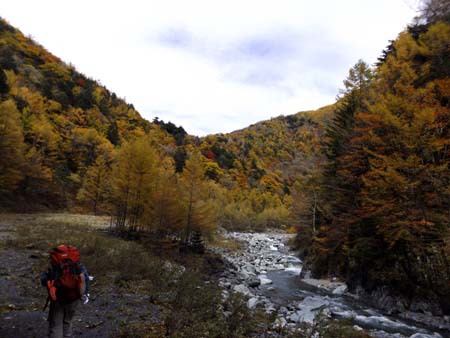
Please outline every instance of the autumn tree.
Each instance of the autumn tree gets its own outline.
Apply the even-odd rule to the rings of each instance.
[[[238,230],[253,229],[259,231],[276,228],[286,228],[291,220],[289,219],[290,213],[291,200],[287,195],[283,199],[278,195],[268,191],[263,192],[256,188],[252,189],[239,189],[227,190],[219,199],[221,202],[221,207],[219,208],[218,221],[221,226],[231,230]]]
[[[116,207],[116,227],[119,232],[128,231],[135,231],[145,226],[145,221],[142,217],[145,213],[146,200],[151,194],[154,187],[157,169],[156,169],[158,157],[156,152],[150,145],[147,137],[142,137],[129,142],[122,145],[117,155],[116,162],[113,168],[112,175],[113,196]]]
[[[108,155],[112,150],[112,145],[106,138],[93,128],[74,128],[71,133],[69,149],[71,156],[71,165],[74,170],[83,174],[87,167],[91,166],[95,162],[97,157],[101,155]]]
[[[77,195],[77,199],[83,202],[86,202],[90,204],[92,208],[92,212],[96,215],[102,203],[105,202],[110,193],[111,181],[111,170],[110,165],[105,157],[101,156],[96,159],[94,164],[88,168],[82,179],[82,185]]]
[[[60,138],[48,121],[43,118],[31,118],[29,126],[25,134],[27,139],[31,140],[31,144],[27,147],[26,154],[26,166],[24,183],[22,189],[28,190],[30,194],[49,191],[49,188],[52,184],[54,177],[53,169],[57,166],[57,155]]]
[[[205,170],[202,155],[198,152],[194,152],[186,162],[186,164],[181,175],[180,182],[183,195],[183,199],[185,210],[185,220],[184,243],[189,246],[192,238],[193,231],[197,231],[203,233],[203,234],[208,233],[215,227],[215,220],[214,207],[211,200],[208,195],[208,183],[205,179]]]
[[[0,179],[0,193],[10,193],[14,191],[23,177],[22,171],[24,163],[24,148],[22,126],[21,127],[20,115],[13,101],[12,100],[8,100],[0,103]]]
[[[364,221],[359,228],[358,237],[350,244],[351,258],[354,270],[358,272],[365,282],[371,284],[388,284],[396,288],[407,285],[414,294],[417,289],[428,289],[438,293],[440,298],[447,298],[450,291],[442,282],[450,277],[450,267],[445,250],[445,237],[448,232],[448,195],[445,188],[449,182],[448,132],[449,110],[446,101],[442,101],[442,95],[448,95],[448,76],[445,72],[436,74],[431,66],[434,62],[433,57],[419,67],[416,60],[420,54],[442,55],[442,46],[439,41],[450,37],[448,26],[439,22],[416,40],[410,34],[402,33],[394,45],[396,52],[388,57],[379,70],[379,78],[375,84],[376,100],[368,107],[368,111],[357,116],[358,124],[362,128],[359,139],[363,141],[369,169],[361,177],[364,185],[358,195],[360,216]],[[371,243],[372,256],[367,261],[367,243]]]
[[[167,157],[162,159],[158,165],[153,191],[146,201],[146,211],[144,216],[149,230],[161,236],[174,235],[179,236],[184,229],[185,214],[182,202],[182,194],[180,188],[178,175],[176,175],[174,161]]]
[[[450,39],[449,24],[438,22],[420,33],[408,31],[402,33],[392,45],[392,49],[375,72],[376,76],[370,81],[366,97],[359,97],[360,91],[353,88],[345,93],[327,134],[328,138],[326,146],[328,162],[324,175],[324,188],[328,192],[323,221],[308,253],[315,272],[321,274],[336,272],[346,276],[350,287],[360,286],[370,290],[386,285],[391,291],[410,297],[424,297],[440,303],[443,309],[450,308],[449,300],[450,289],[446,283],[450,277],[450,267],[447,247],[450,221],[448,187],[450,180],[449,132],[450,114],[448,103],[449,74],[446,61],[449,47],[444,41]]]

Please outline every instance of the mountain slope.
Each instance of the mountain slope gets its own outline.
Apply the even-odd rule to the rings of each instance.
[[[173,146],[176,142],[166,131],[142,118],[132,105],[119,98],[97,82],[76,71],[74,67],[66,64],[0,18],[0,120],[5,127],[2,137],[12,142],[3,141],[8,145],[0,148],[1,155],[5,158],[15,150],[20,149],[13,163],[4,163],[0,165],[0,193],[3,192],[3,205],[11,204],[11,199],[7,192],[14,193],[15,205],[21,198],[24,205],[37,201],[52,208],[65,207],[72,199],[80,185],[80,179],[99,154],[110,157],[115,147],[124,141],[137,135],[151,134],[163,144]],[[7,130],[16,130],[14,136]]]
[[[244,175],[246,179],[239,181],[242,187],[257,188],[282,195],[288,191],[299,174],[304,173],[309,167],[313,158],[313,154],[318,150],[320,141],[327,120],[329,120],[334,110],[334,104],[315,111],[301,112],[293,115],[276,117],[266,121],[262,121],[240,130],[227,134],[210,135],[202,139],[200,147],[205,156],[216,161],[220,167],[238,181],[237,174]]]
[[[182,172],[186,161],[192,152],[199,151],[204,155],[206,178],[216,182],[221,189],[221,200],[227,207],[226,223],[252,225],[257,223],[264,227],[268,225],[277,226],[289,224],[290,191],[298,177],[310,173],[317,155],[324,126],[334,110],[333,105],[315,111],[303,112],[289,116],[282,116],[258,123],[233,133],[212,135],[202,138],[187,135],[183,128],[156,118],[151,123],[142,118],[132,105],[119,98],[103,86],[80,73],[72,66],[66,64],[4,21],[0,19],[0,121],[9,126],[3,137],[0,156],[11,159],[0,164],[0,202],[5,207],[36,209],[39,205],[54,209],[67,208],[80,211],[90,210],[75,197],[99,199],[86,190],[99,185],[92,176],[102,165],[108,173],[117,161],[116,153],[125,142],[147,135],[161,158],[167,158],[174,162],[177,173]]]

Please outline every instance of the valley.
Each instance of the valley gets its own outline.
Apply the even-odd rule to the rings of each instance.
[[[76,335],[89,337],[250,338],[425,338],[450,337],[450,0],[423,0],[415,18],[379,51],[377,62],[369,64],[356,54],[334,102],[320,108],[272,117],[236,131],[199,136],[188,134],[184,128],[167,120],[168,110],[156,109],[151,120],[145,120],[133,104],[57,56],[1,17],[0,27],[0,336],[41,337],[45,334],[45,314],[40,311],[40,302],[47,292],[37,284],[39,274],[48,264],[48,250],[64,242],[77,246],[94,279],[92,301],[83,308],[75,324]],[[236,57],[247,51],[257,67],[272,57],[270,51],[300,52],[295,35],[271,45],[257,39],[254,43],[232,45]],[[152,38],[167,51],[176,52],[197,40],[172,29],[167,35]],[[266,66],[258,75],[236,79],[255,90],[266,84]],[[134,59],[126,59],[110,71],[129,73]],[[219,63],[209,48],[199,65]],[[177,73],[164,76],[164,84],[175,88],[178,83]],[[297,100],[295,90],[285,92],[285,107]],[[190,100],[210,100],[207,92],[192,96],[182,94]],[[289,64],[276,61],[276,69],[287,76]],[[157,95],[145,86],[141,90],[156,101]],[[250,104],[272,96],[252,95]],[[181,86],[188,90],[199,79],[190,73],[191,84]],[[197,48],[186,48],[186,54],[199,56]],[[173,95],[165,104],[178,103],[179,96]],[[278,43],[285,42],[297,47],[282,49]],[[233,105],[247,105],[240,91],[241,97]],[[265,90],[283,90],[287,88],[269,85]],[[179,67],[179,76],[192,68]],[[156,65],[147,60],[142,69]],[[169,60],[158,60],[162,69]],[[185,111],[177,116],[194,116]],[[205,109],[212,114],[217,107]],[[314,84],[323,81],[314,76]]]

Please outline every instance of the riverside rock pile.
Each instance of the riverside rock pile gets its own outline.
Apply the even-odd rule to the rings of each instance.
[[[325,308],[330,303],[321,297],[309,296],[300,301],[298,299],[281,306],[274,303],[267,294],[274,290],[271,279],[266,275],[271,271],[284,271],[292,275],[299,276],[302,270],[302,261],[290,252],[285,243],[292,235],[280,234],[252,233],[240,233],[232,232],[225,235],[228,237],[243,242],[243,250],[230,252],[225,250],[216,249],[230,264],[231,268],[225,272],[218,282],[223,289],[224,298],[232,291],[241,293],[248,297],[247,307],[252,308],[259,307],[270,313],[278,311],[278,322],[280,326],[295,327],[301,322],[312,323],[319,310],[326,312]],[[335,283],[335,287],[343,287],[342,283]]]
[[[219,280],[219,284],[223,289],[223,296],[227,297],[232,292],[238,292],[248,297],[247,306],[251,308],[259,308],[269,313],[277,312],[277,325],[294,331],[301,323],[312,323],[319,313],[331,317],[352,319],[356,329],[367,328],[373,337],[382,338],[400,338],[407,337],[422,338],[441,337],[443,336],[405,323],[397,320],[392,320],[382,315],[375,309],[361,306],[356,300],[352,303],[345,300],[357,296],[347,297],[347,285],[334,279],[328,280],[318,280],[309,277],[309,273],[302,273],[302,263],[295,253],[288,250],[287,242],[292,235],[276,233],[250,233],[228,232],[224,236],[242,243],[242,249],[234,251],[218,248],[212,248],[215,252],[220,254],[228,263],[229,268],[225,270]],[[300,285],[295,284],[283,285],[286,280],[302,283],[309,287],[301,290]],[[276,297],[284,293],[284,298]]]

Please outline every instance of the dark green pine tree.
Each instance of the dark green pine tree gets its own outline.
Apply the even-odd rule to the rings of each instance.
[[[360,60],[350,70],[347,78],[344,82],[345,89],[341,90],[337,108],[333,119],[326,131],[326,154],[329,161],[330,176],[334,178],[338,166],[337,159],[345,153],[348,149],[348,144],[354,125],[355,113],[359,111],[364,110],[367,106],[366,102],[368,98],[370,84],[373,78],[373,73],[369,66],[364,61]]]
[[[120,141],[120,136],[119,136],[117,123],[114,120],[109,126],[107,132],[107,137],[110,142],[114,145],[119,145]]]
[[[342,186],[345,182],[339,177],[344,165],[342,160],[350,150],[350,141],[354,128],[355,114],[367,108],[367,102],[369,95],[369,87],[373,77],[372,71],[366,63],[360,60],[350,69],[348,78],[344,81],[345,89],[341,91],[341,96],[334,117],[326,131],[325,146],[327,159],[328,159],[324,174],[324,185],[329,189],[329,202],[336,208],[331,208],[331,217],[333,217],[334,209],[338,212],[342,205],[340,198],[346,197],[340,195],[347,195],[349,187]]]
[[[355,202],[355,197],[358,190],[358,185],[355,181],[347,162],[347,156],[352,150],[351,140],[354,130],[355,114],[366,109],[369,95],[369,89],[373,76],[371,69],[364,61],[360,60],[350,70],[347,78],[344,82],[345,88],[341,94],[334,117],[326,131],[326,140],[324,145],[327,161],[323,174],[323,186],[327,192],[323,198],[323,213],[319,230],[313,244],[312,256],[313,270],[317,275],[324,275],[329,273],[345,274],[347,267],[347,242],[350,231],[351,215]]]
[[[7,78],[6,75],[1,67],[0,68],[0,95],[3,94],[7,94],[9,91],[9,87],[7,82]]]

